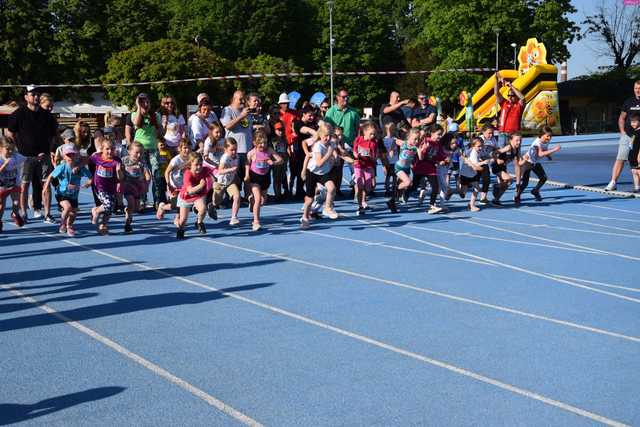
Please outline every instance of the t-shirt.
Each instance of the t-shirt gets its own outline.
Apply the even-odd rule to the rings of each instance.
[[[272,142],[274,151],[282,156],[287,154],[287,143],[286,138],[279,138],[275,137]]]
[[[182,135],[180,131],[180,128],[185,126],[186,123],[183,115],[176,116],[172,114],[167,115],[169,116],[163,116],[163,120],[167,119],[166,120],[166,131],[164,137],[167,145],[174,148],[178,146]]]
[[[214,145],[211,140],[208,136],[204,143],[204,152],[208,159],[211,163],[217,166],[219,163],[220,159],[224,152],[224,138],[219,139]]]
[[[496,138],[486,139],[482,136],[483,145],[480,151],[479,150],[479,155],[482,160],[490,159],[494,151],[499,148],[498,143]]]
[[[129,156],[128,156],[124,158],[123,157],[122,161],[124,172],[124,176],[125,180],[130,182],[135,181],[140,181],[144,180],[144,172],[149,169],[141,160],[135,161]]]
[[[632,113],[640,113],[640,98],[632,97],[625,101],[622,107],[622,111],[626,113],[625,126],[625,131],[627,135],[631,137],[633,135],[633,131],[630,125],[630,117]]]
[[[14,111],[9,117],[8,122],[8,129],[12,132],[17,134],[16,144],[19,153],[25,156],[34,157],[41,153],[48,154],[54,150],[52,146],[52,138],[57,135],[57,122],[54,116],[48,111],[40,108],[35,111],[30,110],[27,106],[23,106]]]
[[[328,151],[330,145],[326,145],[319,141],[313,145],[312,152],[313,155],[310,159],[307,165],[307,169],[311,172],[317,175],[325,175],[330,172],[333,167],[334,163],[333,157],[331,157],[320,166],[317,166],[316,161],[316,157],[319,153],[321,158],[325,156]]]
[[[420,106],[417,107],[413,110],[411,118],[413,119],[422,120],[426,118],[432,114],[437,114],[437,111],[435,107],[429,104],[424,107]],[[434,119],[433,123],[437,122],[436,121],[436,117],[434,117]]]
[[[413,167],[416,174],[426,176],[436,175],[436,164],[446,159],[447,155],[439,142],[431,141],[427,138],[427,143],[420,148],[422,155],[422,160],[418,159]]]
[[[398,160],[395,165],[395,170],[401,170],[406,172],[410,170],[417,156],[417,146],[410,147],[406,141],[402,145],[399,150]]]
[[[521,125],[521,120],[524,108],[523,103],[519,100],[513,103],[509,100],[504,100],[500,105],[500,115],[499,128],[500,132],[508,133],[512,133],[520,131]]]
[[[377,144],[375,140],[365,140],[362,136],[358,136],[355,140],[353,147],[354,155],[356,159],[354,163],[354,167],[359,168],[375,168],[377,156]]]
[[[477,175],[477,171],[469,165],[462,159],[460,159],[460,175],[468,178],[472,178]],[[474,150],[469,150],[466,156],[468,160],[476,164],[480,162],[478,152]]]
[[[383,127],[389,123],[393,123],[397,126],[404,127],[408,127],[405,116],[400,107],[395,110],[385,114],[384,111],[385,108],[390,106],[392,104],[384,104],[381,108],[381,127]]]
[[[188,160],[183,160],[179,154],[170,161],[169,166],[171,166],[170,183],[173,187],[177,189],[181,189],[183,185],[183,178],[186,166],[188,168]]]
[[[157,165],[157,169],[158,169],[161,177],[164,177],[165,172],[172,158],[172,152],[167,149],[159,150],[155,153],[155,157],[153,161]]]
[[[152,125],[150,115],[145,115],[143,118],[142,126],[135,129],[134,140],[140,142],[147,151],[152,152],[157,150],[157,131],[156,127]],[[131,124],[134,124],[137,116],[137,112],[131,112]],[[159,126],[161,122],[161,118],[160,114],[156,112],[155,114],[156,122]]]
[[[218,170],[232,168],[238,166],[238,160],[237,156],[233,157],[225,153],[220,159],[219,168]],[[235,179],[237,174],[237,170],[223,174],[219,173],[217,175],[217,180],[220,184],[225,186],[231,184]]]
[[[253,148],[252,137],[252,128],[253,124],[251,116],[247,116],[238,123],[232,128],[226,130],[226,137],[233,137],[237,142],[237,152],[241,154],[245,154]],[[237,110],[229,106],[228,106],[223,109],[221,117],[221,121],[224,126],[237,118],[240,114],[242,110]]]
[[[538,138],[537,137],[529,148],[528,152],[529,162],[533,164],[539,163],[540,161],[539,157],[538,156],[538,147],[540,147],[540,149],[544,151],[548,150],[548,143],[544,143]]]
[[[121,160],[119,158],[115,157],[109,160],[102,159],[101,153],[95,153],[90,156],[89,160],[91,164],[95,165],[95,171],[93,181],[97,191],[103,192],[111,194],[115,194],[118,181],[116,170],[117,165],[121,164]]]
[[[343,111],[337,105],[333,105],[327,112],[325,115],[324,120],[334,127],[338,126],[343,129],[343,139],[345,144],[353,145],[355,139],[356,139],[358,127],[359,127],[360,115],[358,111],[347,105]]]
[[[298,113],[294,110],[288,110],[284,113],[280,112],[280,119],[284,125],[284,131],[286,140],[289,145],[292,145],[297,139],[297,138],[293,130],[293,123],[299,118]]]
[[[55,167],[52,173],[52,177],[58,179],[58,184],[55,189],[56,195],[73,199],[77,199],[80,189],[81,179],[82,177],[91,178],[91,172],[85,167],[79,167],[76,173],[72,171],[77,168],[71,164],[71,166],[64,162]]]
[[[213,123],[219,121],[217,116],[214,112],[210,112],[206,119],[201,119],[197,114],[193,114],[188,118],[189,125],[188,132],[190,141],[193,149],[197,149],[197,141],[203,141],[207,138],[209,130],[208,126]]]
[[[0,188],[6,189],[15,187],[20,184],[19,179],[21,177],[23,165],[26,159],[25,157],[18,153],[13,153],[12,157],[8,159],[4,159],[0,158],[0,165],[1,167],[4,163],[8,163],[6,167],[0,173]]]
[[[387,157],[388,161],[391,165],[395,164],[398,160],[398,149],[395,137],[384,137],[383,144],[387,153]]]
[[[311,122],[304,122],[301,120],[297,120],[293,122],[293,127],[294,131],[298,138],[293,142],[292,147],[293,152],[301,152],[302,148],[301,142],[309,137],[314,136],[310,133],[303,133],[302,130],[303,127],[307,127],[315,130],[319,129],[317,123]]]
[[[184,183],[182,189],[180,193],[180,197],[184,200],[194,200],[201,197],[205,196],[207,193],[207,187],[206,185],[195,194],[188,195],[186,190],[190,187],[194,187],[200,184],[200,181],[207,178],[210,174],[210,170],[204,168],[197,174],[193,174],[189,168],[184,173]]]

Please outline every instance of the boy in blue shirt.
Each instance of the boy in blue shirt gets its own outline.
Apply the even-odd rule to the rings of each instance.
[[[73,226],[76,216],[78,205],[78,198],[80,187],[81,177],[92,178],[89,170],[84,166],[80,165],[76,162],[77,150],[74,144],[63,144],[62,151],[64,161],[57,166],[49,176],[45,185],[45,191],[49,192],[49,186],[53,178],[58,180],[55,189],[55,195],[61,214],[61,224],[59,228],[60,233],[66,233],[70,237],[75,236],[75,230]],[[82,186],[87,189],[91,184],[90,179]]]

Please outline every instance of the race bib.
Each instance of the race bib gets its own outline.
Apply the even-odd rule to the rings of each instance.
[[[112,178],[113,176],[113,169],[111,168],[106,168],[100,165],[96,167],[96,175],[103,178]]]
[[[256,161],[255,164],[257,169],[267,169],[269,168],[269,164],[265,161]]]
[[[370,150],[366,148],[362,147],[358,147],[358,153],[360,156],[367,157],[371,157],[370,152]]]

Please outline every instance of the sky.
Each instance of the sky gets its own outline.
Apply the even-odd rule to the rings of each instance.
[[[614,59],[597,54],[594,50],[600,45],[590,37],[579,41],[574,41],[568,48],[571,55],[568,61],[568,79],[582,75],[589,74],[597,70],[599,66],[603,66],[612,65]],[[604,5],[615,2],[621,2],[624,0],[573,0],[572,2],[577,11],[576,13],[569,16],[583,31],[585,27],[580,23],[589,15],[595,13],[596,7],[604,3]]]

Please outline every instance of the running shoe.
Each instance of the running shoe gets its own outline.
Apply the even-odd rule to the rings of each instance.
[[[61,224],[58,231],[61,234],[65,234],[67,232],[67,228],[65,224]]]
[[[608,184],[604,189],[604,191],[615,191],[617,187],[617,184],[615,180],[611,180]]]
[[[514,198],[514,202],[516,206],[519,206],[521,202],[521,199],[519,195],[515,195]]]
[[[67,235],[70,237],[75,237],[76,234],[75,229],[73,226],[69,226],[68,228],[67,226]]]
[[[209,217],[214,220],[217,220],[218,218],[216,207],[212,204],[214,203],[209,203],[207,207],[207,212]]]
[[[339,215],[338,214],[335,210],[331,209],[327,210],[328,209],[324,209],[322,212],[323,215],[328,217],[333,220],[334,220],[338,219]]]
[[[531,192],[531,193],[535,198],[536,201],[542,201],[543,199],[540,194],[539,190],[538,190],[534,188]]]
[[[442,212],[442,208],[439,207],[435,205],[430,205],[430,207],[427,211],[427,214],[431,215],[436,214]]]
[[[640,193],[640,187],[634,187],[633,192],[634,193]]]
[[[448,188],[445,195],[445,199],[446,201],[450,200],[450,199],[453,194],[453,190],[450,188]]]
[[[50,215],[46,215],[43,221],[46,223],[51,224],[55,224],[57,223],[55,219]]]
[[[477,201],[477,203],[483,206],[489,205],[488,204],[489,202],[487,198],[486,197],[481,199]]]
[[[366,215],[365,214],[365,209],[363,207],[359,207],[357,211],[357,215],[360,216]]]
[[[205,222],[198,222],[197,224],[196,222],[196,227],[200,235],[201,234],[206,234],[206,229],[204,223]]]
[[[236,217],[232,217],[229,222],[229,225],[234,226],[239,224],[240,222],[238,218]]]
[[[310,224],[309,220],[302,218],[300,222],[301,222],[300,229],[302,229],[304,230],[309,228],[310,226]]]
[[[492,206],[500,208],[504,206],[503,205],[499,200],[494,200],[491,202]]]
[[[425,189],[421,189],[419,193],[418,200],[418,205],[422,205],[423,202],[426,195],[426,191]]]
[[[471,212],[476,212],[480,211],[480,208],[476,206],[473,206],[469,205],[468,208]]]
[[[132,233],[133,231],[133,229],[130,221],[126,221],[124,227],[124,232],[128,234]]]
[[[392,198],[393,199],[389,199],[386,203],[389,209],[392,213],[397,213],[398,211],[396,204],[394,199]]]
[[[41,210],[37,209],[34,209],[33,214],[33,218],[41,218],[42,216]]]
[[[18,214],[16,212],[12,212],[11,217],[15,224],[19,227],[23,227],[25,223],[24,219]]]
[[[185,238],[185,230],[182,228],[178,228],[176,232],[176,238],[179,240],[181,240]]]
[[[252,231],[256,232],[260,230],[261,228],[261,224],[259,223],[252,223]]]

